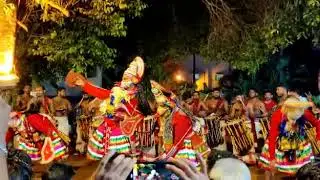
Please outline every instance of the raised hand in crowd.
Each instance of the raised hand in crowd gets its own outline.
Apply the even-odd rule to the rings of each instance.
[[[200,154],[197,154],[197,160],[200,162],[201,170],[200,172],[192,163],[187,160],[183,159],[179,159],[169,158],[168,161],[169,162],[173,164],[167,164],[166,167],[169,170],[179,177],[185,180],[209,180],[207,173],[207,167],[206,163],[203,159]]]
[[[110,152],[103,158],[99,165],[99,166],[96,171],[94,177],[95,180],[123,180],[127,179],[127,178],[133,169],[134,165],[136,162],[136,160],[126,156],[122,154],[118,154],[114,152]]]

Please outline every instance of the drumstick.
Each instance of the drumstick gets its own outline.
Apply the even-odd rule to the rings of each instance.
[[[227,125],[227,130],[228,128],[229,133],[231,136],[232,142],[233,140],[233,145],[237,150],[239,153],[240,151],[241,146],[239,141],[235,138],[235,135],[231,129],[232,128]]]
[[[235,127],[234,128],[238,138],[239,137],[240,137],[239,142],[242,142],[239,144],[242,144],[242,148],[246,145],[245,138],[243,138],[245,139],[241,138],[241,136]],[[239,125],[239,129],[241,134],[243,134],[240,123]]]
[[[242,139],[244,138],[240,138],[238,141],[240,142],[241,147],[239,148],[245,148],[243,147],[247,145],[246,138]],[[240,133],[245,135],[245,134],[242,130],[242,128],[241,123],[242,119],[238,119],[240,120],[237,120],[237,124],[239,124],[239,127]],[[241,136],[235,127],[234,128],[237,135],[237,137],[241,137]]]
[[[203,101],[206,101],[209,95],[209,92],[205,97]]]

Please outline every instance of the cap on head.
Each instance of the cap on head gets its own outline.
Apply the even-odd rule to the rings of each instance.
[[[122,78],[122,81],[125,82],[131,81],[132,83],[136,84],[140,82],[142,77],[144,73],[145,67],[143,59],[141,57],[137,56],[130,64],[128,68],[125,71]]]
[[[285,114],[286,115],[288,119],[295,120],[296,120],[301,117],[304,113],[305,110],[311,106],[311,103],[309,102],[303,102],[298,99],[294,97],[290,97],[285,101],[284,102],[281,108],[281,112]]]

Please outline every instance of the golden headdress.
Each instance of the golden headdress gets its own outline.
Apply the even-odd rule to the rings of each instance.
[[[281,112],[285,114],[286,115],[288,119],[295,120],[297,119],[303,115],[305,110],[312,106],[311,102],[305,102],[301,101],[297,98],[293,97],[290,97],[286,100],[285,100],[281,108]]]
[[[167,90],[162,86],[158,83],[156,81],[150,80],[151,85],[152,89],[153,90],[151,90],[155,97],[156,101],[160,106],[162,105],[171,106],[169,107],[174,107],[174,104],[170,98],[175,96],[172,92]],[[171,94],[171,97],[168,97],[163,94],[163,92],[170,94]]]
[[[157,82],[153,80],[150,80],[151,86],[153,90],[152,92],[153,92],[155,96],[157,92],[153,91],[156,90],[157,90],[161,92],[162,95],[162,92],[169,93],[171,94],[173,92],[166,90],[168,89],[166,89],[161,85]]]
[[[128,68],[125,71],[122,78],[122,83],[131,82],[135,84],[139,83],[140,82],[142,77],[144,73],[144,69],[145,67],[143,59],[141,57],[137,56],[130,64]]]

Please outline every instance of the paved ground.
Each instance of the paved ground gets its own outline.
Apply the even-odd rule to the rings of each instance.
[[[72,156],[64,163],[72,165],[76,170],[76,174],[73,179],[76,180],[91,180],[91,176],[94,171],[98,165],[98,162],[92,162],[88,161],[85,157],[76,156]],[[49,165],[35,165],[33,168],[34,174],[35,172],[33,179],[37,180],[41,180],[41,174],[46,171]],[[252,174],[252,180],[264,180],[264,171],[255,167],[250,167],[250,170]],[[275,180],[279,180],[288,179],[279,174],[275,175]]]

